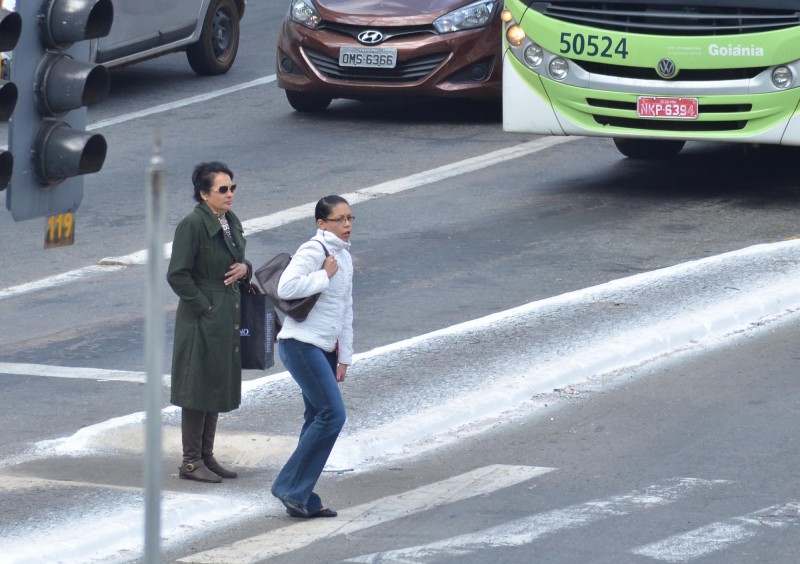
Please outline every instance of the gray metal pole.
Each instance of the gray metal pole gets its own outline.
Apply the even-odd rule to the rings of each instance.
[[[156,143],[148,171],[147,192],[147,227],[148,253],[146,283],[145,355],[147,375],[146,397],[145,478],[145,528],[144,561],[149,564],[161,563],[160,546],[160,503],[163,471],[161,403],[165,330],[164,299],[164,200],[163,159],[161,155],[160,138]]]

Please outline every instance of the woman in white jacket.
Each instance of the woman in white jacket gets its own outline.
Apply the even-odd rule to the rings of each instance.
[[[353,355],[352,260],[348,251],[354,218],[348,202],[343,198],[333,195],[321,199],[316,205],[315,216],[318,229],[316,235],[298,249],[279,281],[278,294],[281,299],[295,299],[321,293],[320,297],[307,318],[301,322],[287,317],[278,336],[280,358],[301,389],[305,406],[304,423],[296,449],[278,475],[272,487],[272,494],[285,504],[289,516],[301,518],[334,517],[338,514],[324,505],[314,489],[345,421],[345,410],[338,384],[344,381]]]

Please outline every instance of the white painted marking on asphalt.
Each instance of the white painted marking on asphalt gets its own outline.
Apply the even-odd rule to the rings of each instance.
[[[0,481],[0,491],[15,491],[51,489],[80,488],[88,488],[108,490],[116,490],[137,493],[141,491],[141,487],[135,487],[87,482],[48,479],[29,476],[21,476],[3,475]]]
[[[667,562],[686,562],[731,547],[757,535],[764,527],[779,528],[800,524],[800,501],[794,501],[786,504],[774,506],[742,516],[715,523],[632,550],[632,553]]]
[[[71,284],[81,279],[99,274],[103,274],[120,270],[125,267],[118,265],[107,266],[101,265],[92,265],[82,268],[52,276],[43,279],[10,287],[0,290],[0,300],[14,297],[34,292]]]
[[[55,378],[89,380],[95,380],[101,382],[126,382],[143,384],[147,382],[147,373],[136,371],[126,371],[100,368],[80,367],[67,367],[51,365],[0,362],[0,374],[4,374],[50,378]],[[290,378],[288,372],[280,373],[242,382],[242,390],[245,394],[250,390],[277,381]],[[163,384],[167,386],[171,384],[171,374],[163,374]]]
[[[645,314],[633,313],[624,322],[613,326],[581,325],[571,330],[571,343],[532,342],[499,365],[485,354],[482,384],[456,395],[449,390],[431,406],[410,405],[389,421],[362,421],[357,429],[342,434],[328,462],[329,469],[365,467],[385,462],[386,458],[423,455],[427,450],[478,433],[496,420],[508,421],[531,414],[531,397],[566,383],[583,383],[607,373],[634,366],[702,342],[718,339],[775,317],[786,316],[800,307],[800,287],[795,282],[800,273],[797,257],[800,241],[756,246],[621,279],[528,304],[354,355],[355,369],[379,373],[400,354],[413,357],[416,351],[447,350],[462,346],[464,341],[539,323],[541,319],[573,319],[592,304],[616,300],[640,302],[640,310],[652,299],[659,305]],[[91,449],[94,438],[108,431],[108,421],[85,427],[71,437],[37,443],[33,455],[44,456],[49,452],[66,453]],[[265,386],[290,378],[286,371],[243,383],[243,406]],[[704,276],[738,288],[723,297],[680,290],[683,286],[704,287]],[[647,298],[647,293],[658,287],[673,288],[660,298]],[[675,310],[673,296],[681,294],[681,309]],[[119,426],[120,417],[111,426]]]
[[[142,372],[80,367],[65,367],[48,365],[13,363],[0,362],[0,374],[8,374],[55,378],[78,379],[96,380],[106,382],[120,382],[147,383],[147,374]],[[163,381],[165,385],[170,384],[170,375],[163,375]]]
[[[635,491],[629,494],[591,501],[545,512],[514,520],[473,533],[460,535],[429,544],[371,554],[350,559],[345,562],[374,563],[422,563],[437,558],[452,556],[463,556],[488,548],[523,546],[545,536],[586,525],[608,518],[629,515],[635,511],[651,509],[671,503],[700,488],[709,488],[729,482],[722,480],[705,480],[681,477],[666,485],[653,485],[641,492]]]
[[[302,521],[296,524],[242,540],[235,543],[180,559],[180,562],[215,564],[250,564],[293,551],[330,536],[350,534],[371,527],[409,516],[419,512],[473,497],[486,494],[521,483],[555,470],[550,468],[523,466],[494,465],[481,468],[406,492],[340,511],[337,519]]]
[[[141,555],[144,532],[144,503],[141,488],[127,492],[120,488],[111,488],[110,500],[98,507],[86,500],[79,508],[67,506],[62,513],[56,510],[46,529],[18,536],[12,532],[4,531],[0,561],[11,564],[36,564],[44,562],[78,563],[104,561],[131,561]],[[238,500],[230,496],[190,494],[165,491],[162,495],[161,510],[161,536],[167,539],[182,537],[223,525],[260,509],[251,502]],[[91,485],[85,489],[92,494],[88,499],[94,499],[104,495],[105,486]],[[86,487],[81,483],[61,482],[61,488],[73,486],[81,491]],[[53,483],[41,482],[38,487],[54,487]]]
[[[797,259],[800,241],[754,247],[619,280],[529,304],[358,355],[357,364],[369,359],[366,369],[382,370],[381,361],[397,362],[397,355],[456,347],[481,334],[507,331],[509,327],[529,327],[533,320],[571,318],[592,304],[616,300],[636,302],[644,314],[631,314],[625,322],[609,327],[592,325],[571,333],[571,343],[531,343],[519,351],[519,358],[505,359],[500,367],[488,362],[480,385],[458,398],[446,393],[435,410],[409,405],[405,411],[414,417],[394,419],[389,426],[365,419],[361,427],[342,436],[333,454],[333,464],[345,462],[351,468],[366,462],[383,462],[404,445],[416,447],[410,452],[419,457],[428,446],[459,425],[470,425],[460,437],[481,431],[481,423],[498,407],[511,418],[527,413],[531,390],[541,389],[554,378],[572,382],[653,358],[710,337],[721,337],[736,327],[745,328],[752,323],[764,324],[765,316],[780,316],[796,305],[800,288],[794,283],[800,271]],[[110,428],[142,424],[142,412],[87,427],[69,438],[37,443],[34,455],[38,458],[60,455],[77,456],[105,451],[93,441]],[[736,287],[736,291],[709,294],[681,289],[706,287],[705,279],[714,290],[714,279]],[[246,383],[247,391],[287,377],[285,373]],[[657,298],[649,294],[656,288],[672,289]],[[681,296],[681,308],[676,311],[672,297],[678,292]]]
[[[343,195],[352,205],[405,191],[532,154],[559,144],[574,141],[577,137],[546,137],[457,162],[399,179],[383,183]],[[141,250],[124,256],[104,258],[97,264],[33,282],[7,288],[0,290],[0,300],[29,293],[72,283],[77,279],[118,270],[126,266],[143,265],[147,263],[147,251]],[[248,235],[275,228],[297,220],[313,218],[315,202],[294,207],[261,217],[243,221],[244,233]],[[172,242],[165,244],[164,250],[165,258],[170,257]]]
[[[271,83],[276,80],[276,75],[270,75],[248,82],[217,90],[212,91],[199,95],[156,106],[142,110],[99,121],[89,125],[86,130],[94,130],[119,124],[150,116],[155,114],[167,112],[187,106],[208,101],[209,100],[246,89]]]
[[[199,95],[156,106],[142,110],[103,120],[90,124],[86,130],[94,130],[119,124],[184,107],[194,104],[201,103],[219,97],[246,89],[271,83],[276,80],[276,75],[271,75],[248,82],[209,92]],[[0,149],[7,150],[7,145],[3,145]]]

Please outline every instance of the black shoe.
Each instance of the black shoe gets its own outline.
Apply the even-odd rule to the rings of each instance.
[[[309,518],[310,516],[307,509],[304,505],[285,500],[281,500],[285,507],[288,514],[293,517],[300,518]]]
[[[330,518],[337,517],[338,513],[336,511],[329,508],[323,508],[317,512],[313,514],[302,514],[295,510],[291,509],[287,506],[286,512],[290,517],[307,519],[314,518]]]

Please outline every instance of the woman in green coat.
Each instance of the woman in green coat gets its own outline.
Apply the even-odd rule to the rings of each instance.
[[[199,203],[176,227],[167,277],[169,284],[180,299],[176,316],[171,382],[171,403],[182,408],[182,425],[183,463],[179,469],[180,478],[206,482],[220,482],[222,478],[235,478],[237,474],[221,466],[214,458],[213,450],[218,414],[239,408],[241,396],[241,362],[239,346],[240,296],[238,280],[249,275],[245,259],[245,242],[241,222],[231,210],[236,186],[232,181],[233,173],[223,162],[198,163],[192,174],[194,198]]]

